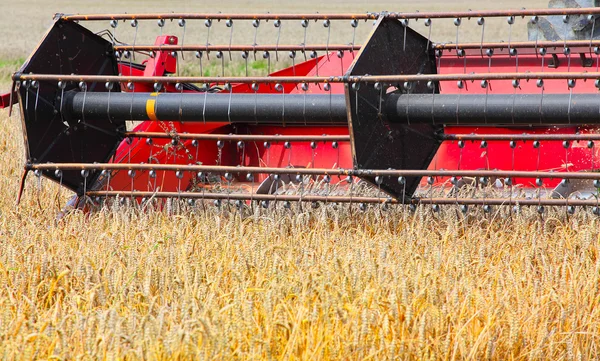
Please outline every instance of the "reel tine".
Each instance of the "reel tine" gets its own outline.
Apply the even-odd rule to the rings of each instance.
[[[207,29],[206,46],[207,60],[208,58],[208,54],[209,52],[208,47],[210,44],[210,31],[212,24],[212,19],[208,18],[210,19],[206,19],[204,24]]]
[[[182,19],[179,19],[178,24],[182,29],[181,46],[181,51],[180,49],[182,61],[183,60],[185,60],[184,51],[184,46],[186,30],[186,21],[183,17]],[[179,71],[179,66],[178,69]]]
[[[277,35],[275,51],[276,59],[277,63],[279,61],[278,52],[279,45],[280,41],[281,29],[282,24],[281,20],[277,19],[274,22],[274,28],[275,26],[278,30],[277,31]]]
[[[512,49],[511,45],[512,35],[512,27],[515,21],[515,17],[511,15],[507,17],[507,22],[509,26],[508,43],[508,45],[509,53]]]
[[[359,24],[357,19],[352,19],[351,21],[351,25],[353,29],[352,42],[351,41],[352,49],[355,43],[356,31],[356,30]]]
[[[37,111],[38,107],[39,95],[41,84],[37,81],[32,81],[31,85],[35,90],[36,88],[36,95],[34,107],[35,116],[35,120],[37,123]]]
[[[406,50],[406,43],[407,33],[407,29],[409,22],[409,20],[407,19],[402,19],[400,22],[403,28],[403,52],[407,51]]]
[[[260,25],[260,20],[258,19],[254,19],[252,23],[252,24],[255,29],[254,33],[254,37],[253,46],[259,45],[257,43],[257,32]]]
[[[304,35],[302,44],[303,48],[302,52],[303,52],[304,57],[304,61],[306,61],[307,60],[306,55],[306,48],[307,30],[310,23],[307,19],[303,19],[301,22],[301,25],[304,29]]]
[[[481,37],[480,50],[480,54],[482,58],[484,57],[483,52],[483,47],[485,31],[485,19],[484,17],[480,17],[477,21],[478,25],[480,25],[482,30],[481,31]]]
[[[328,62],[330,60],[330,56],[329,47],[331,31],[331,23],[329,19],[325,19],[323,22],[323,26],[326,28],[327,28],[328,33],[327,34],[326,49],[325,49]]]
[[[431,40],[432,26],[432,22],[431,18],[427,18],[424,20],[424,24],[427,28],[428,26],[428,32],[426,49],[428,49],[430,48]],[[429,53],[428,51],[428,55],[429,57]]]
[[[459,31],[462,20],[458,17],[454,19],[454,24],[456,28],[456,52],[458,56],[459,46]]]
[[[227,19],[226,24],[226,26],[230,28],[229,47],[228,54],[229,52],[229,60],[232,61],[232,55],[231,51],[233,35],[233,31],[234,27],[233,26],[234,24],[232,19]]]
[[[225,89],[228,90],[229,90],[229,98],[228,102],[227,115],[229,123],[230,124],[232,124],[231,119],[231,110],[232,92],[232,86],[231,84],[227,82],[225,85]]]

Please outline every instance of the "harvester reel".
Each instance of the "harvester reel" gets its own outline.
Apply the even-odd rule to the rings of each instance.
[[[600,9],[590,2],[552,1],[549,9],[491,11],[337,14],[185,14],[60,15],[34,52],[13,78],[15,93],[0,98],[4,106],[19,100],[26,150],[26,171],[52,180],[76,193],[74,204],[86,209],[112,198],[129,198],[132,205],[146,200],[176,198],[194,205],[198,200],[215,203],[262,204],[299,202],[322,203],[347,203],[365,210],[368,204],[430,205],[458,205],[465,213],[479,205],[486,214],[499,205],[536,206],[543,212],[544,206],[591,207],[600,215],[596,196],[600,181],[597,146],[600,96],[600,41],[596,39]],[[322,44],[279,42],[283,23],[309,28],[320,26],[327,36]],[[123,24],[137,35],[138,25],[158,24],[155,44],[116,43],[115,29],[123,40]],[[508,41],[485,42],[486,18],[506,19]],[[452,22],[457,34],[450,42],[437,42],[431,31],[441,21]],[[353,41],[341,45],[330,42],[331,28],[341,23],[349,27]],[[185,43],[186,27],[199,23],[206,31],[206,44]],[[481,30],[481,42],[461,42],[460,29],[468,22]],[[252,45],[238,45],[231,40],[244,24],[255,34]],[[210,29],[221,25],[229,33],[229,44],[212,44]],[[529,41],[515,41],[510,34],[517,21],[527,22]],[[243,75],[226,73],[226,63],[237,57],[245,65]],[[94,34],[85,27],[86,22],[106,21],[112,31]],[[267,24],[273,29],[275,45],[261,40],[256,29]],[[249,66],[259,60],[268,67],[265,76],[248,76]],[[373,25],[362,46],[356,40],[356,28]],[[198,76],[178,76],[184,61],[194,66]],[[309,190],[306,180],[325,186]],[[280,58],[286,58],[293,66],[283,67]],[[128,122],[138,122],[134,129],[127,129]],[[467,197],[461,187],[473,190]],[[290,183],[299,193],[288,192]],[[171,24],[181,33],[172,33]]]

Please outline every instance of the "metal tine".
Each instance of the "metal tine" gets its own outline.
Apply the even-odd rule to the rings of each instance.
[[[253,27],[255,28],[254,37],[253,46],[259,45],[257,43],[257,34],[258,28],[260,25],[260,20],[258,19],[254,19],[252,23]]]
[[[330,59],[329,48],[331,29],[331,23],[329,19],[325,19],[323,22],[323,26],[328,30],[326,45],[326,55],[329,62]]]
[[[84,95],[82,105],[82,123],[85,124],[85,115],[84,111],[85,109],[85,105],[87,92],[88,86],[87,88],[87,83],[82,81],[83,82],[79,82],[79,87],[84,93]]]
[[[178,113],[178,118],[179,122],[181,122],[182,116],[182,110],[183,92],[184,88],[183,84],[178,82],[178,83],[175,84],[175,89],[180,92],[180,99]]]
[[[31,84],[30,81],[26,80],[21,84],[25,87],[26,91],[25,104],[25,109],[26,113],[28,111],[29,97],[29,89]]]
[[[288,162],[287,166],[290,167],[291,165],[292,150],[292,146],[291,142],[287,141],[285,142],[284,143],[284,148],[288,150]]]
[[[301,22],[301,25],[304,29],[304,34],[302,46],[303,46],[303,52],[305,62],[307,60],[306,55],[306,46],[307,34],[307,30],[309,25],[309,21],[307,19],[303,19]]]
[[[481,37],[480,54],[483,59],[483,46],[485,30],[485,19],[484,17],[480,17],[477,21],[478,25],[482,26]]]
[[[184,56],[184,52],[183,50],[185,38],[186,30],[186,20],[184,19],[179,19],[178,24],[182,29],[181,46],[181,56],[182,60],[185,60]],[[179,72],[179,68],[178,66],[178,70]]]
[[[544,72],[544,68],[545,56],[547,53],[547,49],[543,47],[539,49],[538,53],[540,54],[541,58],[541,72]]]
[[[133,103],[135,92],[135,86],[133,82],[128,82],[126,85],[127,89],[131,91],[130,111],[130,119],[133,119],[133,115],[132,113],[133,107]]]
[[[132,43],[132,51],[131,49],[132,55],[132,60],[130,60],[130,69],[131,67],[131,63],[135,58],[135,52],[134,50],[136,43],[138,31],[138,21],[137,19],[133,19],[130,23],[131,27],[132,27],[135,29],[133,42]]]
[[[544,80],[542,79],[538,79],[536,82],[536,86],[541,89],[541,93],[539,110],[540,118],[540,124],[542,124],[544,115],[543,112],[543,104],[544,86]]]
[[[158,36],[162,37],[163,33],[163,28],[165,24],[165,20],[161,18],[157,20],[157,25],[159,26],[160,30],[160,35]],[[159,52],[162,52],[162,42],[160,42],[159,45]],[[154,76],[156,71],[156,66],[153,72],[153,76]],[[152,54],[154,58],[156,55],[153,51]]]
[[[518,87],[520,90],[520,83],[519,79],[513,79],[512,81],[512,85],[514,89],[514,92],[512,102],[511,117],[513,125],[515,123],[514,114],[515,103],[517,95],[517,91]]]
[[[204,96],[203,106],[202,117],[204,125],[206,123],[206,119],[205,115],[206,107],[207,97],[209,90],[209,86],[211,86],[207,83],[205,83],[204,86],[205,98]]]
[[[428,81],[427,84],[428,90],[429,88],[432,92],[432,106],[431,110],[432,124],[435,125],[435,114],[434,110],[435,102],[435,82],[431,81]],[[379,103],[380,101],[379,108],[379,112],[381,116],[381,112],[382,94],[383,90],[381,88],[379,97],[380,95]]]
[[[36,89],[36,97],[34,105],[34,110],[35,120],[37,123],[37,111],[38,107],[39,95],[41,84],[37,81],[32,81],[31,83],[31,87],[35,89]]]
[[[332,95],[331,84],[328,82],[326,82],[323,87],[323,89],[329,93],[329,106],[328,110],[330,121],[333,125],[332,110]]]
[[[113,47],[115,44],[116,34],[116,30],[118,25],[118,21],[113,19],[113,20],[110,21],[110,26],[113,28],[112,39],[111,39]]]
[[[587,18],[588,23],[592,23],[592,27],[590,35],[590,40],[589,51],[590,57],[592,54],[592,48],[593,36],[595,29],[595,20],[594,15],[588,15]]]
[[[180,76],[180,66],[179,59],[177,51],[172,51],[170,55],[175,58],[176,64],[176,68],[177,76]]]
[[[461,18],[456,17],[453,22],[456,27],[456,51],[457,55],[458,53],[459,47],[458,49],[459,41],[459,31],[462,20],[461,19]]]
[[[592,140],[588,141],[587,146],[588,149],[591,149],[591,167],[593,173],[595,170],[595,149],[595,145],[594,141],[590,141]]]
[[[278,63],[279,59],[278,54],[278,49],[280,40],[281,30],[282,23],[280,19],[276,19],[274,22],[274,27],[278,29],[277,32],[276,46],[275,48],[276,60]]]
[[[112,91],[114,87],[114,84],[110,81],[105,83],[105,87],[108,92],[107,99],[107,116],[109,123],[113,124],[110,114],[110,96]]]
[[[576,83],[575,79],[568,79],[567,82],[568,87],[569,91],[569,100],[567,116],[568,118],[568,123],[571,124],[571,115],[572,99],[573,89],[576,85]]]
[[[316,75],[318,78],[319,74],[319,66],[318,55],[316,50],[313,50],[311,53],[310,57],[314,59],[315,59],[315,69]],[[320,84],[317,85],[320,87]]]
[[[254,194],[255,178],[253,174],[252,173],[248,173],[246,176],[246,180],[251,182],[251,186],[250,203],[252,212],[254,212],[254,205],[253,198]]]
[[[11,86],[11,88],[9,98],[9,109],[8,116],[10,117],[12,116],[13,104],[13,97],[17,87],[17,82],[13,80]],[[20,83],[19,81],[19,85],[20,87]]]
[[[353,48],[355,44],[356,33],[356,30],[358,26],[359,23],[357,19],[352,19],[351,21],[351,25],[353,29],[353,33],[351,45],[352,45]],[[405,41],[403,42],[406,42],[406,28],[405,31]]]
[[[533,15],[530,20],[530,23],[537,26],[535,42],[535,51],[536,57],[538,54],[538,46],[539,30],[540,32],[539,25],[539,18],[537,15]]]
[[[570,72],[571,58],[571,50],[569,47],[565,47],[563,50],[564,55],[567,57],[567,72]]]
[[[277,83],[275,86],[275,90],[282,93],[282,122],[284,128],[286,126],[285,121],[285,90],[284,86],[280,83]]]
[[[507,17],[507,22],[509,26],[508,43],[508,45],[509,53],[512,48],[511,49],[512,31],[512,27],[515,21],[515,17],[511,15]]]
[[[229,56],[229,60],[232,61],[232,55],[231,50],[233,35],[233,28],[234,30],[233,24],[233,20],[231,19],[227,19],[225,25],[226,23],[226,27],[230,28],[229,47],[229,52],[228,50]]]
[[[263,59],[266,59],[267,61],[267,73],[269,74],[271,73],[270,69],[271,63],[270,59],[270,55],[269,51],[264,51],[263,54]]]
[[[342,50],[338,50],[337,52],[337,56],[340,60],[341,71],[340,74],[343,74],[344,72],[343,59],[344,55],[344,51]]]
[[[255,95],[254,100],[254,116],[255,124],[258,125],[257,112],[257,99],[259,87],[259,84],[257,83],[252,83],[251,88],[254,92]]]
[[[317,142],[313,141],[310,143],[311,153],[311,167],[314,168],[315,168],[315,151],[317,147]]]
[[[340,162],[340,152],[339,145],[337,141],[333,141],[335,142],[332,142],[332,148],[336,149],[337,151],[337,155],[336,166],[340,167],[339,166]]]
[[[482,88],[484,88],[486,92],[485,102],[484,107],[484,123],[487,124],[487,107],[488,103],[489,89],[490,85],[488,81],[486,80],[482,80],[480,84]]]
[[[227,113],[228,120],[231,125],[231,109],[232,91],[232,86],[230,83],[226,83],[225,86],[225,90],[228,90],[229,92],[228,108]]]
[[[301,86],[301,88],[303,91],[303,113],[304,125],[307,125],[306,116],[306,98],[307,92],[309,89],[309,87],[308,83],[303,82]]]
[[[196,51],[195,54],[196,58],[199,59],[199,64],[200,76],[204,76],[203,69],[202,58],[203,54],[202,51]]]
[[[406,44],[407,30],[409,22],[409,20],[407,19],[402,19],[400,22],[403,27],[403,51],[407,50],[406,49]],[[355,43],[351,44],[354,45],[354,44]]]
[[[212,19],[206,19],[204,24],[207,29],[206,48],[207,58],[207,60],[209,55],[208,47],[210,44],[210,30],[212,26]]]
[[[382,112],[383,92],[383,85],[380,83],[378,82],[373,84],[374,89],[379,91],[378,104],[378,117],[381,119],[383,115]]]
[[[355,109],[356,109],[355,113],[357,117],[357,120],[359,120],[358,118],[359,114],[359,110],[358,103],[359,97],[360,83],[352,83],[351,87],[355,92]],[[408,108],[407,111],[408,113]]]
[[[427,18],[424,20],[424,24],[427,28],[428,26],[428,31],[427,44],[426,48],[429,49],[431,42],[432,25],[432,21],[431,18]],[[429,55],[429,51],[427,54]]]
[[[565,25],[564,42],[564,48],[567,48],[566,43],[568,35],[568,31],[569,27],[565,24],[568,24],[569,20],[569,15],[563,15],[562,20]]]
[[[460,124],[459,119],[459,112],[460,102],[462,90],[465,86],[466,83],[462,80],[458,80],[460,81],[457,81],[457,86],[459,90],[458,94],[457,95],[457,100],[455,113],[456,119],[456,124]]]
[[[222,69],[221,76],[224,77],[225,77],[224,72],[224,59],[223,52],[221,51],[217,51],[216,57],[221,60],[221,71]]]
[[[295,62],[296,52],[292,50],[293,51],[289,51],[289,58],[292,59],[292,66],[293,76],[296,76]]]
[[[240,53],[243,60],[244,58],[245,64],[245,76],[248,77],[248,58],[249,54],[248,51],[244,51]]]
[[[407,105],[405,114],[406,116],[407,121],[407,125],[410,125],[410,121],[409,112],[410,105],[409,101],[410,97],[407,97]],[[407,95],[410,95],[411,87],[412,89],[412,84],[409,82],[404,82],[403,85],[404,90],[405,90]],[[358,114],[358,100],[356,106],[357,112],[357,116]],[[357,94],[357,100],[358,98],[358,92]]]
[[[62,81],[59,81],[57,85],[60,90],[60,104],[59,106],[61,121],[65,122],[63,111],[62,112],[63,101],[65,98],[65,88],[67,87],[67,83],[61,80]]]

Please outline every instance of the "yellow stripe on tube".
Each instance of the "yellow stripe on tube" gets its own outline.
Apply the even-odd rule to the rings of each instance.
[[[148,99],[146,103],[146,111],[149,119],[155,121],[159,120],[158,119],[156,115],[155,109],[156,103],[156,98],[158,97],[158,93],[152,93],[150,94],[151,98]]]

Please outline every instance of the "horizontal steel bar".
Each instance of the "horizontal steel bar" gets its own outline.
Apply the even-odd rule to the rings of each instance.
[[[509,16],[521,17],[530,16],[573,15],[593,15],[600,14],[600,8],[593,7],[589,8],[558,8],[499,10],[458,11],[416,12],[373,12],[357,14],[256,14],[190,13],[163,13],[117,14],[99,14],[69,15],[57,14],[57,18],[68,21],[127,20],[179,19],[246,20],[274,20],[278,19],[283,20],[348,20],[352,19],[363,20],[375,19],[382,16],[394,19],[422,19],[429,18],[433,19],[448,18],[502,17]]]
[[[347,135],[263,135],[241,134],[217,134],[177,133],[173,134],[169,133],[149,132],[138,132],[132,131],[121,134],[125,137],[142,138],[188,139],[203,140],[207,140],[244,141],[259,141],[282,142],[286,141],[295,142],[304,142],[308,141],[323,142],[346,142],[350,141],[350,137]]]
[[[355,51],[360,49],[361,45],[333,44],[317,44],[295,45],[214,45],[189,44],[183,45],[118,45],[113,48],[116,51],[201,51],[213,52],[220,51],[244,52],[269,51],[295,51],[299,52],[322,51]]]
[[[512,72],[508,73],[471,73],[398,75],[380,75],[374,76],[370,75],[358,76],[331,76],[327,77],[319,76],[262,76],[240,77],[205,77],[161,76],[120,76],[86,75],[40,74],[29,74],[15,73],[12,77],[14,81],[25,81],[36,80],[40,81],[93,82],[103,82],[164,83],[215,83],[219,84],[232,83],[243,83],[247,84],[258,83],[272,84],[281,83],[373,83],[394,84],[402,82],[433,81],[456,81],[461,80],[465,81],[486,80],[531,80],[544,79],[563,80],[600,79],[600,72]]]
[[[223,200],[229,200],[234,201],[238,200],[273,201],[308,202],[354,203],[377,204],[402,204],[402,200],[386,197],[345,196],[335,195],[326,196],[320,195],[295,195],[284,194],[280,195],[270,194],[230,193],[190,192],[160,192],[134,191],[130,192],[124,191],[90,191],[85,194],[91,197],[104,197],[165,198]],[[528,206],[557,206],[561,207],[568,206],[598,206],[599,202],[595,199],[557,199],[541,198],[537,199],[529,198],[416,198],[406,203],[417,204],[460,205],[470,205],[479,206],[490,205],[505,206],[509,205]]]
[[[113,50],[118,51],[205,51],[209,52],[224,51],[241,52],[245,51],[249,52],[264,51],[296,51],[300,52],[307,51],[359,51],[362,45],[342,44],[336,44],[276,45],[271,44],[265,45],[228,45],[226,44],[220,45],[186,44],[184,45],[116,45]],[[432,45],[434,49],[444,50],[469,49],[537,49],[544,48],[549,49],[562,48],[587,48],[600,46],[600,40],[583,40],[549,41],[542,40],[536,41],[499,42],[459,43],[436,43]]]
[[[402,19],[424,19],[429,18],[433,19],[448,18],[462,18],[495,17],[504,17],[508,16],[523,17],[528,16],[577,15],[591,15],[600,14],[600,8],[596,7],[589,7],[587,8],[552,8],[530,9],[498,10],[480,10],[458,11],[438,11],[416,12],[394,12],[386,13],[387,18]]]
[[[544,40],[532,41],[502,42],[457,43],[437,43],[433,45],[433,48],[442,50],[469,49],[520,49],[524,48],[528,49],[553,48],[587,48],[600,46],[600,40],[593,39],[595,40],[577,40],[555,41],[548,41]]]
[[[139,13],[137,14],[78,14],[72,15],[56,14],[61,19],[67,21],[88,21],[111,20],[154,20],[163,19],[167,20],[171,19],[202,20],[262,20],[327,20],[353,20],[351,19],[363,20],[376,19],[379,14],[375,13],[349,14],[320,14],[316,13],[310,14],[263,14],[257,13],[241,14],[237,13],[233,14],[213,13]]]
[[[346,142],[350,141],[350,137],[346,135],[262,135],[240,134],[210,134],[188,133],[179,133],[139,132],[131,131],[122,133],[122,137],[142,138],[187,139],[206,140],[245,141],[266,141],[279,142],[283,141],[298,142],[306,141],[325,142]],[[445,134],[441,136],[441,140],[454,141],[462,140],[467,141],[485,140],[488,141],[508,141],[512,140],[519,141],[600,141],[600,133],[596,134],[585,134]]]
[[[445,134],[441,136],[442,140],[456,141],[460,140],[467,141],[483,140],[490,141],[509,141],[513,140],[518,141],[593,141],[600,140],[600,133],[594,134],[585,133],[587,134]]]
[[[404,170],[352,169],[298,168],[261,167],[239,166],[227,166],[160,164],[110,163],[36,163],[25,166],[30,170],[139,170],[213,172],[223,173],[282,174],[319,175],[371,177],[375,176],[434,177],[476,177],[499,178],[530,178],[600,180],[600,172],[559,172],[537,171],[491,170]]]

